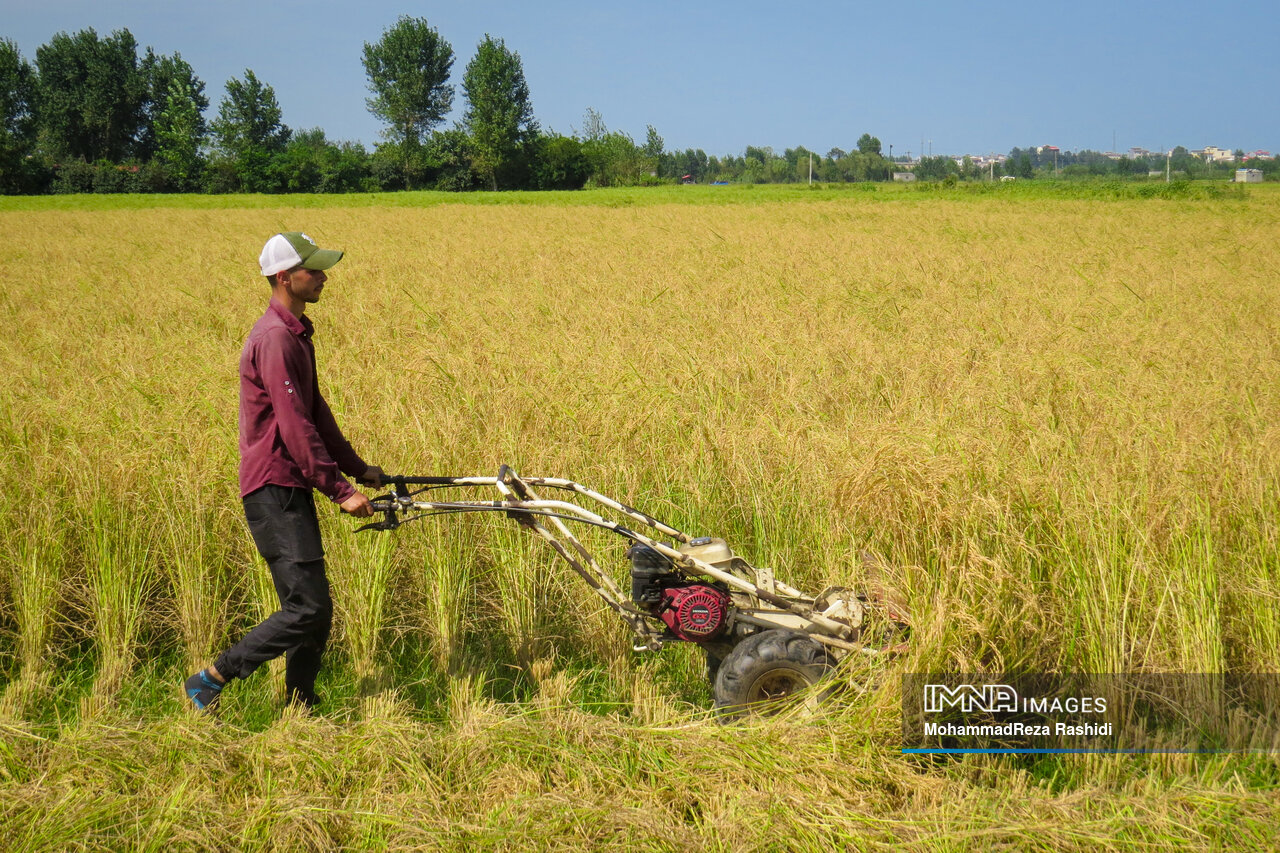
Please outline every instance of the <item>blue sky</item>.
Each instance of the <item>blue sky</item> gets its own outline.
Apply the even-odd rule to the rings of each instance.
[[[701,147],[711,154],[740,154],[746,145],[852,149],[860,133],[871,132],[896,154],[1006,152],[1013,146],[1052,144],[1072,150],[1219,146],[1280,152],[1280,18],[1274,5],[1248,0],[1220,6],[1201,2],[956,3],[710,2],[657,0],[633,4],[548,0],[544,2],[388,3],[278,2],[142,0],[0,0],[0,36],[14,39],[28,60],[57,32],[93,27],[102,35],[123,27],[161,53],[181,52],[205,82],[213,116],[227,80],[249,68],[275,89],[286,123],[295,128],[323,127],[330,138],[377,142],[382,125],[368,113],[361,50],[402,14],[426,18],[454,48],[455,116],[461,115],[461,73],[486,31],[520,53],[540,125],[566,134],[580,127],[587,106],[599,110],[608,126],[643,140],[647,123],[655,126],[670,148]]]

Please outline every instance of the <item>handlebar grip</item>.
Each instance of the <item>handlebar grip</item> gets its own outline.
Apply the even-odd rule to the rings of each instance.
[[[395,529],[399,526],[399,522],[390,520],[379,521],[368,523],[357,528],[354,532],[358,533],[368,530],[391,530]]]
[[[409,497],[407,486],[422,485],[428,486],[437,485],[451,485],[457,482],[457,478],[436,476],[411,476],[382,474],[382,485],[392,487],[397,497]]]

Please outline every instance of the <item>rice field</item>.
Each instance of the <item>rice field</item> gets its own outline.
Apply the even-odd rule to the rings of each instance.
[[[0,430],[8,496],[0,505],[0,839],[3,849],[547,849],[880,850],[1273,849],[1280,821],[1280,769],[1274,756],[987,757],[928,760],[901,755],[899,675],[921,671],[1280,672],[1280,193],[1265,185],[1244,192],[1051,190],[712,188],[454,196],[0,199],[0,313],[10,321],[0,357]],[[911,648],[902,660],[837,675],[859,687],[818,712],[725,726],[715,722],[696,649],[634,654],[627,630],[562,563],[504,518],[450,517],[357,537],[354,521],[318,499],[337,611],[317,715],[284,710],[279,668],[231,685],[216,721],[187,712],[180,681],[274,608],[274,593],[243,522],[236,485],[237,362],[241,344],[269,296],[255,259],[270,233],[299,229],[347,253],[312,308],[322,387],[348,437],[367,460],[398,474],[493,475],[504,462],[525,475],[570,477],[694,533],[716,535],[802,590],[877,582],[901,595],[914,619]],[[585,539],[625,578],[622,544],[588,532]]]

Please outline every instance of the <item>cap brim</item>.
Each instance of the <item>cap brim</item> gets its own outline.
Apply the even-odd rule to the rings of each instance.
[[[333,250],[317,249],[304,261],[299,266],[311,270],[325,270],[331,267],[340,261],[344,254],[341,250]]]

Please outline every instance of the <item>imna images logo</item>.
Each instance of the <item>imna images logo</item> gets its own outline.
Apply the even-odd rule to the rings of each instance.
[[[1018,694],[1011,686],[1000,684],[974,685],[960,684],[953,687],[942,684],[925,684],[923,695],[925,713],[940,713],[949,708],[957,708],[963,713],[984,712],[988,713],[1009,712],[1018,712]]]

